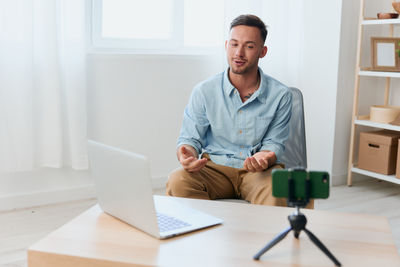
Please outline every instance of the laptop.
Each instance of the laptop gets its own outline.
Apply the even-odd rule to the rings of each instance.
[[[160,239],[164,239],[185,233],[219,224],[224,222],[220,219],[176,202],[173,197],[161,196],[153,196],[150,174],[150,165],[148,160],[144,156],[117,148],[89,140],[88,142],[89,156],[92,174],[94,178],[97,197],[100,207],[104,212],[121,220],[140,230]]]

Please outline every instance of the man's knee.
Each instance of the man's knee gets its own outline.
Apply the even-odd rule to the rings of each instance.
[[[194,181],[193,174],[188,172],[182,168],[178,169],[177,169],[170,173],[167,181],[166,188],[166,194],[170,196],[183,197],[191,197],[193,189],[197,187],[199,187]]]
[[[254,173],[250,173],[246,175],[245,181],[247,184],[244,194],[246,200],[247,200],[253,204],[257,204],[275,206],[282,206],[286,207],[286,199],[282,198],[277,198],[273,196],[272,191],[272,174],[271,174],[274,169],[280,169],[284,168],[279,164],[276,164],[270,168],[265,171],[261,172]]]
[[[184,174],[182,173],[186,170],[181,169],[177,169],[175,170],[169,174],[168,179],[166,185],[166,194],[170,196],[177,196],[177,195],[181,190],[182,186],[182,182]]]

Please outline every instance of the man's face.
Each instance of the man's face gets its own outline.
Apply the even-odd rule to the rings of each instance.
[[[228,63],[232,72],[236,74],[245,74],[258,68],[258,60],[266,55],[267,49],[261,37],[260,31],[258,28],[244,25],[240,25],[232,28],[230,34],[230,38],[226,41],[225,46],[227,54]]]

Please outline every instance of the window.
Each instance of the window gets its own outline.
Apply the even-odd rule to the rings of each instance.
[[[92,0],[91,7],[92,12],[91,27],[91,47],[95,49],[100,49],[104,48],[117,50],[119,49],[136,51],[159,52],[189,51],[193,50],[222,47],[223,45],[224,23],[224,0],[144,0]]]

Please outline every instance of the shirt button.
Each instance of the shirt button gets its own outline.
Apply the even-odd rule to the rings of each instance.
[[[239,134],[242,134],[242,130],[239,130]]]
[[[239,147],[243,149],[245,147],[242,145]]]
[[[239,110],[240,115],[243,111],[241,110]]]
[[[242,152],[240,152],[240,156],[242,156]]]

